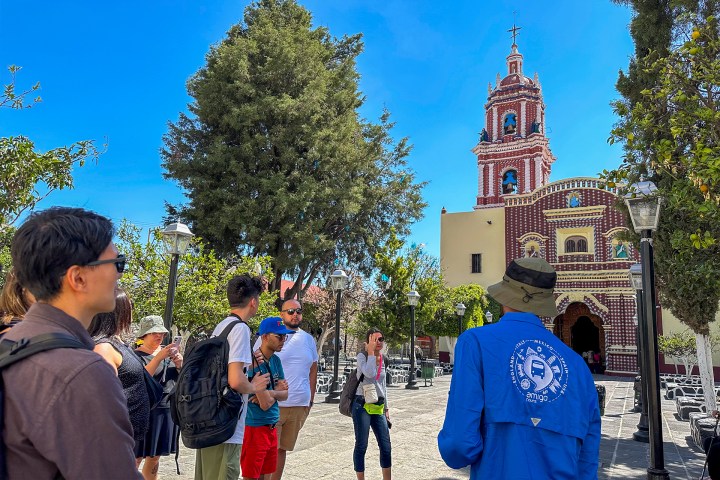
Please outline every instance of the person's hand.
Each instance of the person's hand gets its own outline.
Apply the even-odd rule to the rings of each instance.
[[[720,412],[716,410],[714,410],[711,412],[711,416],[716,419],[720,418]]]
[[[173,352],[177,353],[177,348],[175,344],[171,343],[171,344],[165,346],[155,355],[161,359],[165,359],[171,357]]]
[[[259,401],[257,397],[253,395],[250,399],[249,398],[250,403],[255,403],[253,404],[259,405]]]
[[[256,374],[253,378],[251,382],[256,392],[260,392],[266,390],[269,383],[269,372],[264,374]]]
[[[284,379],[276,381],[274,390],[279,391],[288,390],[288,384],[287,380]]]
[[[366,350],[369,355],[371,355],[375,356],[376,346],[377,348],[378,339],[381,335],[382,334],[376,332],[376,333],[371,334],[371,335],[367,344],[366,345]]]
[[[183,356],[176,350],[174,354],[170,357],[175,366],[178,370],[182,368],[183,360]]]
[[[258,365],[259,365],[265,362],[264,356],[263,355],[260,349],[258,349],[253,352],[253,353]]]
[[[384,414],[387,420],[390,421],[389,409],[386,408],[384,412]]]

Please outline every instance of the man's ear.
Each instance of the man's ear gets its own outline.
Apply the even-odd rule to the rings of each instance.
[[[88,286],[88,277],[85,275],[86,271],[83,267],[75,265],[68,269],[63,278],[63,287],[67,287],[70,291],[77,292],[84,292]]]

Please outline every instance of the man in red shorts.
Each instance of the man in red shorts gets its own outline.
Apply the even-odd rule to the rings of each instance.
[[[248,370],[248,375],[251,380],[255,374],[270,374],[270,383],[267,389],[250,397],[245,425],[244,442],[240,460],[243,480],[264,480],[276,470],[278,442],[276,425],[280,417],[279,407],[276,401],[288,399],[288,385],[285,379],[281,361],[274,353],[281,350],[288,335],[296,332],[285,327],[280,317],[268,317],[261,322],[258,333],[261,337],[261,346],[254,353],[252,368]]]

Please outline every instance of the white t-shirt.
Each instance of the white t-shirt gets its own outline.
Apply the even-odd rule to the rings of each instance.
[[[274,354],[280,358],[288,385],[288,400],[278,402],[279,407],[309,406],[311,397],[309,375],[312,364],[318,361],[316,343],[313,337],[302,329],[298,329],[296,333],[288,335],[282,350]],[[257,339],[253,350],[259,349],[261,342],[261,338]]]
[[[250,330],[248,326],[244,324],[237,324],[228,335],[229,353],[228,363],[241,362],[245,364],[245,370],[252,360],[250,346]],[[243,444],[245,421],[247,410],[248,394],[242,394],[244,405],[233,436],[224,443]],[[221,334],[224,329],[228,324],[238,320],[234,315],[226,318],[217,325],[213,331],[212,336],[217,336]]]

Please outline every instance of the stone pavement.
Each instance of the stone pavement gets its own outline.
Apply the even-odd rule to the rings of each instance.
[[[393,426],[391,433],[393,452],[393,478],[400,480],[457,480],[469,478],[469,470],[452,470],[444,464],[438,451],[436,438],[444,418],[446,401],[451,376],[434,379],[434,386],[413,391],[398,387],[389,387],[388,395]],[[353,479],[352,454],[354,439],[352,420],[339,414],[336,404],[321,404],[323,397],[318,395],[316,404],[302,431],[294,452],[288,454],[284,480]],[[599,479],[604,480],[645,479],[649,455],[648,445],[632,441],[640,414],[630,413],[633,406],[633,384],[631,380],[605,376],[596,376],[597,383],[606,386],[606,410],[602,420]],[[676,420],[674,403],[663,399],[663,427],[665,464],[671,479],[697,480],[703,467],[704,455],[692,444],[688,422]],[[180,464],[182,473],[179,477],[175,471],[174,457],[164,457],[161,463],[160,478],[167,480],[193,480],[194,452],[181,446]],[[371,480],[381,479],[378,447],[371,432],[366,461],[366,479]]]

